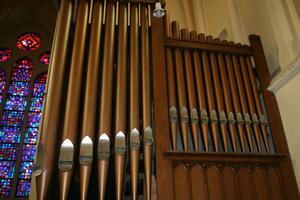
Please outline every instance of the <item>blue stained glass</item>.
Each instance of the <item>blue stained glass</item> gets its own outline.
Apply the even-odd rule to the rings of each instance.
[[[11,161],[1,161],[0,164],[0,179],[5,178],[13,178],[15,170],[15,163]]]
[[[20,111],[24,111],[26,107],[26,97],[18,96],[9,96],[7,100],[6,101],[5,110],[11,110]]]
[[[30,107],[30,111],[35,112],[41,112],[42,110],[43,102],[43,98],[41,97],[36,97],[32,98],[32,99]]]
[[[18,145],[16,144],[3,143],[1,144],[0,145],[0,160],[10,160],[8,161],[12,160],[15,161],[17,157],[18,147]]]
[[[46,92],[46,85],[42,83],[35,83],[34,86],[33,96],[38,97],[43,97],[43,96]]]
[[[22,157],[22,161],[33,161],[35,156],[35,152],[36,150],[35,145],[27,144],[26,143],[23,147]]]
[[[5,70],[0,69],[0,94],[3,94],[4,92],[6,81],[6,75],[4,71]]]
[[[0,179],[0,196],[2,196],[6,197],[10,196],[10,194],[12,187],[12,180],[10,179]]]
[[[33,162],[22,162],[20,168],[20,174],[19,178],[24,179],[30,179],[31,177],[33,166]]]
[[[9,88],[9,92],[7,92],[11,95],[17,95],[24,96],[28,96],[30,85],[29,83],[23,82],[12,82]]]
[[[7,126],[21,126],[19,127],[23,126],[24,120],[24,112],[16,111],[5,111],[3,112],[2,121],[2,125]]]
[[[12,81],[31,82],[30,81],[32,77],[32,71],[31,69],[21,68],[14,67],[13,72]]]
[[[4,81],[0,80],[0,94],[3,94],[4,92],[6,81]]]
[[[20,137],[22,130],[22,128],[20,127],[5,127],[5,126],[0,128],[0,142],[7,143],[20,143]]]
[[[0,105],[2,102],[2,95],[0,95]]]
[[[36,142],[38,138],[38,128],[27,128],[27,130],[25,136],[24,143],[27,144],[36,144]]]
[[[39,112],[31,112],[29,113],[28,114],[28,127],[38,127],[41,119],[41,113]]]
[[[19,180],[17,190],[17,196],[20,197],[25,197],[29,196],[31,181],[32,180],[21,180],[23,179]]]

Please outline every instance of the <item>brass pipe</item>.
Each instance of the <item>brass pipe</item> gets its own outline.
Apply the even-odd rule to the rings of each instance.
[[[86,85],[84,105],[83,118],[83,122],[81,135],[80,152],[79,158],[80,166],[80,199],[83,200],[87,198],[89,187],[93,158],[93,140],[95,136],[96,120],[97,97],[98,85],[100,66],[100,48],[102,28],[102,12],[103,6],[101,0],[94,0],[92,10],[91,26],[88,56]]]
[[[209,129],[208,125],[207,108],[205,96],[205,92],[203,78],[203,71],[202,69],[203,67],[200,60],[200,56],[198,51],[194,49],[193,53],[194,71],[195,75],[196,93],[198,101],[198,108],[200,112],[201,123],[201,127],[203,138],[204,147],[204,151],[208,152],[209,150]],[[197,40],[197,33],[195,32],[191,32],[190,35],[191,35],[191,39],[196,40]]]
[[[140,117],[139,108],[139,58],[139,47],[138,14],[138,8],[136,4],[132,4],[130,11],[130,28],[131,26],[130,35],[130,132],[130,156],[131,180],[132,200],[136,200],[137,196],[138,176],[140,145],[140,135],[139,128],[140,126],[139,121]]]
[[[270,145],[268,139],[266,124],[265,118],[263,113],[262,106],[260,101],[259,94],[256,82],[252,65],[250,57],[248,57],[246,58],[247,64],[248,72],[250,79],[251,84],[255,102],[257,110],[260,120],[261,127],[263,135],[264,144],[266,148],[267,153],[270,153]]]
[[[172,150],[175,151],[177,150],[177,140],[178,120],[177,107],[175,86],[176,87],[175,83],[174,64],[172,51],[170,48],[166,48],[167,66],[167,81],[168,91],[169,111],[170,124],[171,136],[170,134]],[[169,37],[171,36],[170,21],[168,13],[166,13],[165,18],[165,25],[164,23],[165,31],[165,35]]]
[[[188,100],[189,108],[191,123],[191,128],[193,143],[195,151],[199,151],[199,121],[197,105],[196,101],[195,90],[195,86],[194,75],[192,66],[192,62],[191,53],[189,49],[184,49],[185,70],[186,80],[187,86]],[[183,39],[190,39],[189,33],[187,29],[182,29],[181,34]]]
[[[177,83],[177,87],[178,103],[180,110],[180,125],[183,144],[183,150],[186,151],[188,150],[188,130],[189,126],[188,122],[189,120],[187,108],[186,94],[185,87],[184,72],[183,65],[183,61],[181,49],[177,48],[175,48],[175,71]],[[172,34],[174,38],[180,38],[180,33],[179,26],[178,22],[174,21],[176,22],[172,22]]]
[[[230,89],[229,86],[228,80],[226,74],[226,69],[225,65],[224,56],[220,53],[218,53],[217,58],[218,56],[219,69],[221,80],[221,84],[222,82],[224,96],[226,112],[227,112],[228,122],[229,130],[231,138],[233,149],[234,152],[237,152],[237,141],[235,129],[235,121],[232,107],[231,98],[230,99],[231,95],[229,89]]]
[[[244,127],[244,122],[242,118],[240,107],[240,104],[238,92],[236,86],[236,82],[235,82],[233,66],[231,56],[228,54],[226,54],[225,57],[226,63],[226,67],[231,91],[233,103],[237,125],[239,136],[240,139],[242,152],[246,152],[246,143]]]
[[[113,78],[114,56],[114,50],[115,22],[115,4],[110,2],[107,3],[106,13],[105,26],[104,41],[103,62],[102,82],[101,87],[101,96],[99,124],[99,131],[98,135],[99,139],[98,144],[98,175],[99,199],[101,200],[105,199],[106,186],[108,173],[110,152],[111,131],[112,125],[112,108],[113,86]]]
[[[233,62],[234,70],[237,83],[240,100],[241,106],[243,113],[244,121],[247,135],[248,143],[249,141],[250,152],[254,152],[254,144],[252,136],[252,132],[251,123],[250,117],[248,113],[248,108],[247,103],[245,97],[246,97],[245,92],[244,86],[240,70],[240,68],[237,56],[235,55],[232,56]]]
[[[79,3],[78,11],[77,15],[72,54],[70,69],[70,73],[66,105],[65,117],[63,130],[62,143],[60,148],[59,161],[59,173],[60,195],[60,199],[64,200],[68,198],[68,194],[72,177],[73,170],[74,164],[74,147],[76,143],[78,130],[80,101],[83,73],[83,68],[86,40],[88,20],[89,6],[88,0],[81,0]],[[64,144],[73,145],[73,151],[68,148],[71,146],[64,146]],[[71,144],[67,144],[66,141],[71,142]]]
[[[249,78],[247,72],[247,67],[245,57],[241,56],[238,58],[240,59],[242,76],[243,76],[243,80],[245,84],[245,88],[250,111],[252,115],[252,123],[255,135],[255,137],[259,153],[262,153],[262,149],[261,144],[259,127],[258,126],[259,122],[256,114],[254,102],[253,98],[253,94],[251,90],[251,86]]]
[[[213,139],[214,146],[214,150],[217,152],[219,152],[218,133],[218,120],[216,112],[215,105],[214,97],[212,89],[213,88],[212,83],[211,77],[209,60],[207,51],[202,51],[201,54],[201,56],[203,64],[203,72],[205,84],[205,88],[207,96],[207,101],[208,107],[210,114],[210,122]],[[213,38],[211,36],[207,36],[210,38],[210,37]]]
[[[143,143],[144,163],[145,185],[145,194],[146,200],[151,200],[151,181],[152,159],[152,154],[153,138],[151,118],[152,117],[151,110],[151,79],[150,75],[149,40],[149,32],[148,15],[149,15],[147,6],[143,5],[141,8],[141,28],[142,36],[141,34],[142,56],[142,101],[143,113],[143,132],[144,130],[143,139]]]
[[[71,25],[73,6],[72,0],[62,0],[60,6],[57,22],[57,29],[54,43],[55,45],[52,52],[52,59],[49,68],[51,69],[49,73],[47,84],[47,98],[45,105],[41,130],[40,141],[38,148],[38,155],[36,161],[35,171],[34,174],[36,178],[37,192],[37,199],[41,200],[45,200],[48,192],[51,180],[53,176],[53,167],[56,152],[54,148],[56,144],[59,128],[62,94],[63,90],[64,76],[66,69],[66,61]]]
[[[120,3],[119,6],[119,19],[118,23],[119,25],[118,42],[117,75],[116,96],[115,127],[115,176],[116,198],[118,200],[122,199],[123,190],[125,158],[126,148],[126,130],[127,96],[127,34],[127,4]]]

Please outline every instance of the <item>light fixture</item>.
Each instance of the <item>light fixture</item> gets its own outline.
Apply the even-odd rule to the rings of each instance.
[[[153,16],[159,18],[163,17],[165,15],[165,11],[162,7],[160,2],[158,2],[160,1],[156,2],[154,11],[153,12]]]

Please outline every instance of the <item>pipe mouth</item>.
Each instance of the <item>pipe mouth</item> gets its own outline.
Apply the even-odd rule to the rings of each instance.
[[[146,127],[144,130],[144,144],[148,145],[152,145],[153,143],[153,135],[152,128],[150,127]]]
[[[153,12],[153,16],[157,18],[161,18],[161,17],[165,16],[166,12],[165,9],[163,9],[160,2],[156,2],[154,11]]]
[[[130,136],[130,148],[133,149],[139,149],[140,147],[140,136],[139,131],[135,128],[131,131]]]
[[[126,141],[125,134],[121,131],[119,132],[118,132],[115,138],[115,153],[120,154],[124,154],[126,151]]]
[[[45,154],[44,145],[41,143],[40,143],[37,148],[37,152],[36,157],[37,155],[33,170],[33,175],[37,177],[38,176],[39,176],[44,172],[44,168],[43,166]]]
[[[86,165],[90,165],[92,163],[93,157],[93,143],[90,137],[89,136],[85,136],[82,140],[80,145],[80,149],[79,160],[80,164]]]
[[[74,146],[70,139],[66,139],[62,144],[60,150],[59,160],[58,165],[60,170],[63,171],[68,172],[66,171],[71,171],[73,166],[74,148]]]
[[[107,134],[103,133],[99,138],[98,145],[98,151],[97,155],[99,160],[108,160],[110,155],[110,140]]]

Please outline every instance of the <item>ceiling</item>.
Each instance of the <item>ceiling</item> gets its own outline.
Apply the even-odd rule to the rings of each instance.
[[[21,23],[25,23],[27,21],[33,21],[39,24],[45,28],[49,33],[53,34],[55,26],[57,10],[57,0],[2,0],[0,3],[0,23],[1,25],[0,34]]]

